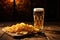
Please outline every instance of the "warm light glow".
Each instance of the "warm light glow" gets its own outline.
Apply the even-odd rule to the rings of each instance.
[[[25,4],[24,3],[24,0],[15,0],[16,5],[20,4],[21,5]],[[14,0],[6,0],[7,3],[10,4],[14,2]]]
[[[19,0],[15,0],[17,6],[18,3],[19,5]]]
[[[15,0],[10,0],[10,2],[13,2]]]
[[[16,4],[22,4],[20,5],[24,4],[24,0],[15,0],[16,2]]]

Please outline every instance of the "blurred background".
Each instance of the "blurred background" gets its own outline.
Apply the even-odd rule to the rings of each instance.
[[[54,1],[56,0],[52,1],[52,0],[47,1],[49,0],[0,0],[0,22],[17,22],[15,21],[20,22],[33,22],[33,8],[37,8],[35,7],[40,8],[41,8],[41,7],[45,9],[45,22],[60,22],[60,18],[59,7],[59,0]],[[14,1],[15,1],[15,2],[14,3]]]

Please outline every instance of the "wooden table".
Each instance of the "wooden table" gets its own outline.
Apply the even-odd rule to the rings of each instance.
[[[43,31],[48,38],[49,40],[60,40],[60,25],[54,23],[54,24],[53,23],[47,23],[45,24]],[[11,24],[11,23],[0,23],[0,40],[16,40],[13,38],[5,33],[1,29],[3,28],[4,25],[6,26],[7,24]],[[40,35],[39,37],[31,37],[31,38],[25,38],[20,40],[45,40],[45,37],[41,37]],[[13,23],[12,23],[13,24]]]

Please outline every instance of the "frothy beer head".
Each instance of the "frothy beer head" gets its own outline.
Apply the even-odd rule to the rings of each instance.
[[[33,12],[34,11],[44,11],[44,8],[34,8]]]

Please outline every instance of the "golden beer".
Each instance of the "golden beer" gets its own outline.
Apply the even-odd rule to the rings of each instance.
[[[33,12],[34,22],[34,27],[36,27],[40,29],[41,31],[43,29],[44,19],[44,8],[34,8]]]

